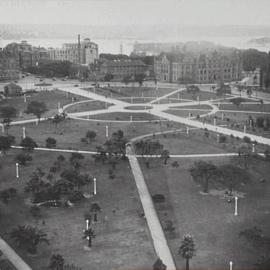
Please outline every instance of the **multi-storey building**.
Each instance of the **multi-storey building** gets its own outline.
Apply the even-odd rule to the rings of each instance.
[[[241,79],[242,75],[242,62],[240,56],[236,50],[235,52],[228,54],[222,54],[215,52],[210,53],[206,54],[201,54],[197,56],[193,56],[189,54],[162,54],[155,59],[154,68],[157,79],[167,82],[190,83],[206,83],[221,82],[236,81]]]
[[[69,61],[76,64],[83,64],[87,65],[92,64],[98,59],[98,45],[95,43],[91,42],[89,38],[84,39],[81,43],[79,37],[78,39],[78,43],[64,43],[61,49],[54,49],[50,48],[49,51],[49,57],[51,60],[64,61]]]
[[[118,78],[122,78],[126,76],[130,76],[131,77],[137,74],[144,74],[148,71],[148,66],[144,64],[141,60],[127,59],[121,59],[117,60],[104,60],[100,65],[99,69],[99,73],[103,75],[107,74],[111,74],[115,76],[114,77]]]
[[[0,81],[11,80],[15,80],[19,79],[20,75],[18,60],[17,60],[12,53],[5,51],[1,50],[3,51],[0,51]]]
[[[248,86],[261,86],[261,69],[259,68],[257,68],[253,71],[243,71],[242,74],[243,80],[241,82],[243,85]]]
[[[28,41],[21,41],[21,43],[11,43],[7,45],[4,49],[4,50],[9,52],[13,54],[16,58],[19,64],[20,68],[25,69],[29,67],[37,66],[38,65],[43,62],[48,60],[49,56],[47,50],[43,48],[39,47],[34,47],[31,45],[26,42]]]

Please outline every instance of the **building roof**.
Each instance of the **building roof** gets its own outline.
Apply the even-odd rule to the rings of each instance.
[[[146,66],[144,62],[140,60],[136,59],[137,60],[129,59],[121,59],[117,60],[105,60],[102,64],[102,65],[111,66],[122,66],[120,67],[127,66]]]

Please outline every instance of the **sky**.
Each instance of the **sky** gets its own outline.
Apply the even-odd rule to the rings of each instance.
[[[177,25],[270,25],[270,18],[269,14],[270,8],[270,0],[0,0],[0,23],[11,24],[18,24],[22,23],[33,24],[63,24],[86,25],[154,25],[156,24]]]

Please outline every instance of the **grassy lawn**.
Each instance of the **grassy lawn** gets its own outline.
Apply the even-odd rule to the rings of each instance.
[[[187,154],[210,154],[238,152],[239,145],[243,143],[240,139],[232,138],[226,135],[226,141],[221,143],[217,141],[217,137],[216,133],[211,132],[207,130],[208,138],[206,135],[204,130],[199,129],[189,128],[189,134],[186,133],[186,129],[183,125],[183,130],[178,132],[176,131],[172,133],[160,135],[156,135],[148,138],[154,140],[158,140],[163,145],[165,149],[169,150],[170,154],[178,154],[182,155]],[[257,152],[264,152],[267,148],[265,145],[257,144],[256,149]],[[166,131],[163,124],[162,131]]]
[[[95,110],[106,109],[108,105],[109,106],[111,105],[104,102],[92,100],[90,100],[82,103],[73,104],[68,107],[67,107],[65,111],[68,113],[80,112],[87,111],[91,111]]]
[[[54,90],[52,91],[40,91],[40,92],[27,95],[26,102],[24,102],[24,98],[22,97],[16,97],[10,98],[3,100],[0,101],[0,106],[3,105],[10,105],[16,108],[18,112],[18,113],[17,117],[12,121],[16,120],[20,120],[36,118],[34,115],[24,113],[28,105],[31,101],[35,101],[44,102],[47,106],[48,111],[41,117],[50,117],[56,113],[58,112],[58,102],[60,102],[60,105],[63,106],[72,102],[72,98],[73,98],[77,101],[85,99],[82,97],[76,96],[71,94],[67,94],[62,91]],[[20,112],[22,112],[21,118],[20,116]]]
[[[210,110],[208,111],[202,111],[194,109],[190,110],[190,109],[185,110],[185,106],[184,108],[183,106],[181,110],[172,110],[174,109],[167,110],[164,112],[171,114],[182,117],[189,117],[189,113],[190,114],[192,118],[193,117],[199,115],[205,114],[209,112],[210,112]]]
[[[124,123],[110,122],[101,122],[67,119],[56,128],[54,124],[48,121],[42,122],[38,125],[34,124],[29,124],[25,125],[26,129],[26,134],[31,137],[37,142],[39,146],[44,146],[47,138],[52,137],[56,139],[58,148],[68,148],[84,150],[96,150],[96,146],[104,144],[107,139],[105,136],[106,126],[107,124],[109,131],[109,137],[114,132],[120,129],[124,132],[125,136],[129,139],[145,134],[158,132],[158,131],[167,129],[167,122],[155,123],[157,122],[135,123],[130,122]],[[8,134],[15,136],[17,144],[20,143],[22,135],[22,125],[12,126],[11,127]],[[84,137],[88,130],[92,130],[96,132],[97,135],[95,141],[91,144],[85,144],[81,142],[81,138]],[[180,128],[180,124],[176,123],[171,123],[169,129]],[[126,117],[129,121],[130,114]]]
[[[228,110],[243,111],[247,111],[264,112],[270,112],[270,104],[264,104],[262,105],[258,103],[259,104],[241,104],[238,106],[237,106],[233,104],[221,104],[219,108],[221,110]]]
[[[133,121],[148,121],[159,120],[159,118],[150,114],[146,113],[136,113],[135,109],[134,112],[127,113],[117,112],[96,115],[90,116],[90,119],[109,120],[110,120],[129,121],[131,116]]]
[[[208,100],[212,99],[216,99],[217,97],[215,93],[207,92],[202,92],[204,91],[199,92],[194,95],[191,93],[186,92],[188,91],[181,91],[179,94],[181,99],[196,100],[197,100],[198,95],[200,97],[200,101]],[[177,98],[178,96],[178,94],[177,94],[170,96],[173,98]]]
[[[42,208],[42,216],[40,220],[36,220],[30,215],[27,203],[29,195],[23,192],[25,183],[36,167],[41,167],[43,171],[47,173],[50,167],[56,159],[59,154],[34,151],[32,163],[26,167],[20,167],[20,179],[15,179],[14,158],[19,151],[11,150],[6,157],[0,157],[2,166],[0,177],[0,189],[13,187],[17,189],[18,195],[6,206],[1,203],[0,234],[13,246],[9,238],[9,231],[18,224],[27,224],[36,226],[48,234],[50,245],[41,244],[37,256],[30,256],[21,250],[16,248],[18,252],[33,269],[45,270],[51,255],[57,253],[62,254],[67,263],[73,263],[85,270],[91,269],[96,270],[119,269],[150,269],[155,259],[154,253],[147,227],[146,222],[140,215],[142,211],[137,191],[128,163],[123,161],[117,164],[115,174],[115,179],[111,180],[108,176],[109,165],[96,164],[91,156],[86,156],[82,163],[81,172],[97,177],[98,196],[77,203],[71,208]],[[90,251],[84,250],[85,240],[81,240],[85,226],[84,215],[89,209],[92,201],[97,201],[103,210],[98,216],[98,221],[93,227],[96,233],[96,237],[93,241],[93,246]],[[69,166],[67,162],[61,166],[63,170]],[[84,190],[92,193],[92,185]],[[65,155],[67,160],[70,155]]]
[[[151,160],[150,165],[150,169],[147,169],[142,158],[141,161],[142,169],[151,194],[163,194],[166,199],[164,203],[156,204],[156,208],[162,224],[164,228],[167,221],[173,221],[173,226],[177,229],[172,233],[166,233],[169,244],[177,265],[178,269],[184,269],[185,261],[176,253],[179,247],[184,234],[192,234],[196,245],[196,255],[191,261],[191,269],[228,269],[229,261],[233,261],[235,269],[241,270],[254,269],[254,265],[262,254],[268,253],[260,247],[254,248],[251,244],[238,235],[241,231],[256,226],[262,229],[265,235],[270,236],[270,221],[269,217],[270,185],[269,181],[260,184],[259,179],[263,176],[266,180],[270,172],[269,163],[260,161],[250,165],[249,171],[251,174],[251,182],[245,186],[241,186],[239,190],[245,194],[244,198],[239,198],[239,216],[234,217],[234,204],[226,201],[223,196],[205,195],[200,194],[201,188],[196,185],[192,179],[188,170],[196,159],[179,159],[173,158],[170,163],[177,160],[180,166],[174,169],[171,165],[164,166],[159,159]],[[217,158],[211,162],[218,165],[231,162],[228,158]]]
[[[261,128],[252,129],[249,125],[249,116],[251,116],[255,121],[257,117],[265,117],[268,115],[257,113],[259,114],[249,114],[248,111],[245,113],[232,112],[228,112],[224,111],[225,112],[218,112],[214,115],[208,116],[204,118],[203,118],[199,121],[203,121],[214,124],[214,117],[216,116],[217,125],[226,125],[231,129],[235,130],[244,131],[244,126],[246,126],[246,132],[249,133],[261,136],[268,137],[270,136],[270,131],[268,130],[264,130]],[[222,118],[222,113],[223,115],[223,121]]]
[[[194,109],[207,110],[211,110],[212,108],[212,107],[208,105],[203,104],[201,105],[192,105],[188,106],[188,105],[183,107],[179,106],[180,107],[175,106],[177,107],[171,107],[171,109],[175,109],[173,108],[178,109],[178,108],[181,109]]]

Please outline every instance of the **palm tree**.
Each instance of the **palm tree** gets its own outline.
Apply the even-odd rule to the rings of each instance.
[[[101,212],[101,208],[98,203],[92,203],[90,211],[91,212],[95,213],[94,214],[94,220],[96,223],[97,219],[97,213],[100,212]]]
[[[51,257],[49,267],[49,269],[54,270],[63,270],[64,268],[64,258],[59,254],[53,254]]]
[[[92,239],[96,237],[94,230],[92,228],[88,228],[90,229],[84,230],[84,234],[83,239],[87,239],[88,241],[88,247],[91,247],[92,245]]]
[[[28,252],[32,254],[36,254],[37,252],[37,246],[43,242],[44,242],[49,245],[49,242],[47,238],[46,239],[47,234],[46,234],[42,231],[36,228],[29,225],[28,226],[24,225],[18,225],[18,227],[13,229],[10,234],[11,239],[12,238],[19,248],[25,249]]]
[[[189,261],[194,255],[195,257],[195,245],[193,239],[191,235],[185,235],[182,241],[182,243],[180,247],[179,246],[178,254],[182,256],[185,260],[186,258],[186,270],[189,270]]]

